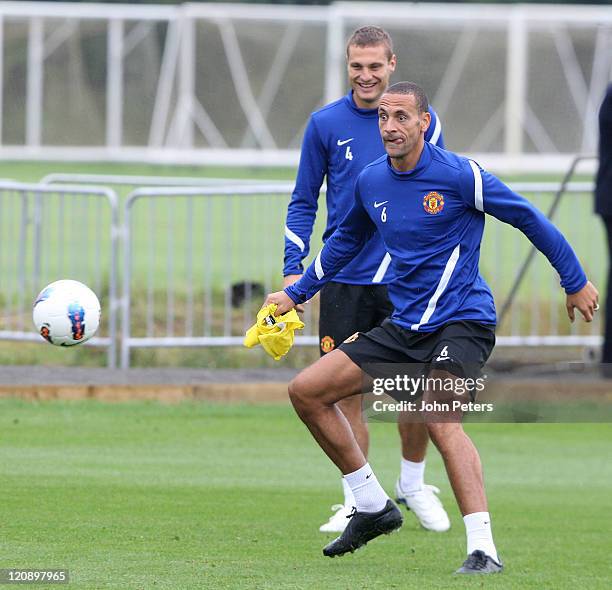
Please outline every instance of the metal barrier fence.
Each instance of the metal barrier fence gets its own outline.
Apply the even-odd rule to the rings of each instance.
[[[125,234],[121,366],[129,367],[131,348],[222,346],[241,345],[245,330],[251,325],[265,293],[281,287],[284,216],[293,185],[276,183],[268,185],[174,188],[145,188],[134,190],[126,201],[124,214]],[[312,307],[307,305],[305,333],[296,339],[296,345],[317,344]],[[313,245],[322,232],[321,223],[317,223]]]
[[[119,209],[116,193],[107,188],[60,185],[33,185],[4,181],[0,183],[0,261],[4,277],[0,285],[0,302],[4,319],[0,339],[34,341],[40,338],[30,328],[30,301],[43,285],[59,278],[76,278],[90,285],[101,297],[106,319],[97,338],[90,343],[108,348],[108,366],[114,365],[120,335],[122,366],[129,366],[132,348],[221,346],[240,345],[245,330],[250,325],[264,294],[281,286],[280,265],[283,247],[282,229],[287,204],[293,185],[280,183],[187,187],[143,188],[133,191],[125,202],[124,237],[123,327],[119,335],[116,326],[119,303],[117,296]],[[527,273],[498,332],[499,345],[598,345],[601,340],[597,321],[589,325],[567,323],[559,279],[540,255]],[[603,242],[603,235],[591,212],[592,183],[572,183],[567,186],[568,197],[560,204],[554,221],[569,238],[591,278],[601,287],[605,262],[602,248],[592,246]],[[492,287],[498,302],[504,299],[530,246],[522,234],[489,217],[481,254],[481,271]],[[555,183],[519,183],[512,188],[528,196],[542,210],[548,209],[559,186]],[[316,305],[307,306],[305,333],[297,338],[296,345],[316,345]],[[321,215],[311,241],[315,255],[319,247],[323,219]]]
[[[131,350],[135,348],[225,346],[241,344],[244,332],[251,324],[265,293],[281,288],[282,232],[287,204],[293,185],[272,184],[247,186],[150,188],[134,190],[125,203],[124,220],[125,236],[121,365],[129,367]],[[565,315],[564,299],[556,274],[543,256],[539,255],[529,270],[504,323],[498,327],[498,344],[511,346],[568,345],[597,345],[601,342],[599,318],[591,324],[570,324]],[[598,285],[602,285],[605,265],[603,249],[592,244],[603,244],[603,232],[591,211],[592,183],[570,183],[554,220],[576,250],[590,278]],[[528,240],[514,228],[487,217],[487,227],[481,251],[481,271],[491,286],[497,301],[501,302],[510,290],[520,264],[531,246]],[[547,209],[559,187],[558,183],[514,183],[512,187],[529,198],[541,210]],[[316,310],[307,305],[306,332],[295,341],[299,345],[316,343]],[[318,252],[323,220],[320,219],[311,242],[314,255]]]
[[[118,312],[117,285],[119,227],[119,203],[115,192],[109,188],[56,185],[52,186],[2,181],[0,185],[0,266],[3,270],[0,285],[0,310],[3,317],[0,340],[9,340],[43,342],[39,335],[32,330],[31,306],[35,296],[46,284],[61,278],[72,278],[83,282],[90,286],[100,297],[103,310],[100,333],[85,344],[107,348],[109,367],[115,367],[117,347],[117,316]]]

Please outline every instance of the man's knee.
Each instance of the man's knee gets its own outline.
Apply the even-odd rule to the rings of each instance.
[[[302,417],[315,410],[323,404],[321,392],[318,389],[317,383],[312,380],[308,375],[308,370],[300,372],[289,384],[288,389],[289,398],[292,404],[297,413]]]
[[[315,410],[323,406],[331,406],[339,401],[360,391],[361,377],[360,369],[350,361],[346,355],[336,349],[309,367],[300,372],[290,383],[288,389],[289,397],[296,411],[306,412],[310,410]]]
[[[298,410],[308,404],[309,398],[307,391],[308,390],[307,383],[300,372],[294,379],[292,379],[288,386],[288,392],[290,400],[295,409]]]

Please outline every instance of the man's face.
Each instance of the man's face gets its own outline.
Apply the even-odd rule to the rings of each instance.
[[[410,94],[385,94],[381,97],[378,109],[379,119],[379,127],[386,152],[393,159],[402,159],[412,153],[422,140],[431,120],[429,112],[419,113],[414,95]]]
[[[349,45],[347,64],[349,81],[353,90],[353,97],[358,107],[363,108],[376,108],[381,96],[389,84],[390,75],[395,71],[396,59],[395,55],[388,59],[384,45],[362,47]]]

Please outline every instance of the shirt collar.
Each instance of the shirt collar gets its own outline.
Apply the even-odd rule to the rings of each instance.
[[[432,159],[432,153],[433,149],[429,142],[425,141],[423,150],[415,167],[411,170],[405,172],[397,171],[392,165],[389,156],[387,156],[387,166],[394,177],[403,180],[411,179],[417,176],[427,169]]]
[[[345,97],[348,106],[351,111],[359,116],[369,118],[378,118],[378,109],[376,108],[371,109],[358,107],[355,102],[353,96],[353,90],[351,89]]]

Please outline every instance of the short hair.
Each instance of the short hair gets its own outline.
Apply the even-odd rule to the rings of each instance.
[[[390,60],[394,53],[392,40],[389,34],[381,27],[369,25],[358,28],[352,33],[347,42],[346,47],[346,55],[348,60],[350,46],[365,47],[369,47],[383,45],[385,48],[386,57]]]
[[[429,102],[425,92],[420,86],[413,82],[401,81],[389,86],[385,92],[385,94],[398,94],[413,95],[415,99],[416,105],[419,113],[427,112],[429,108]]]

